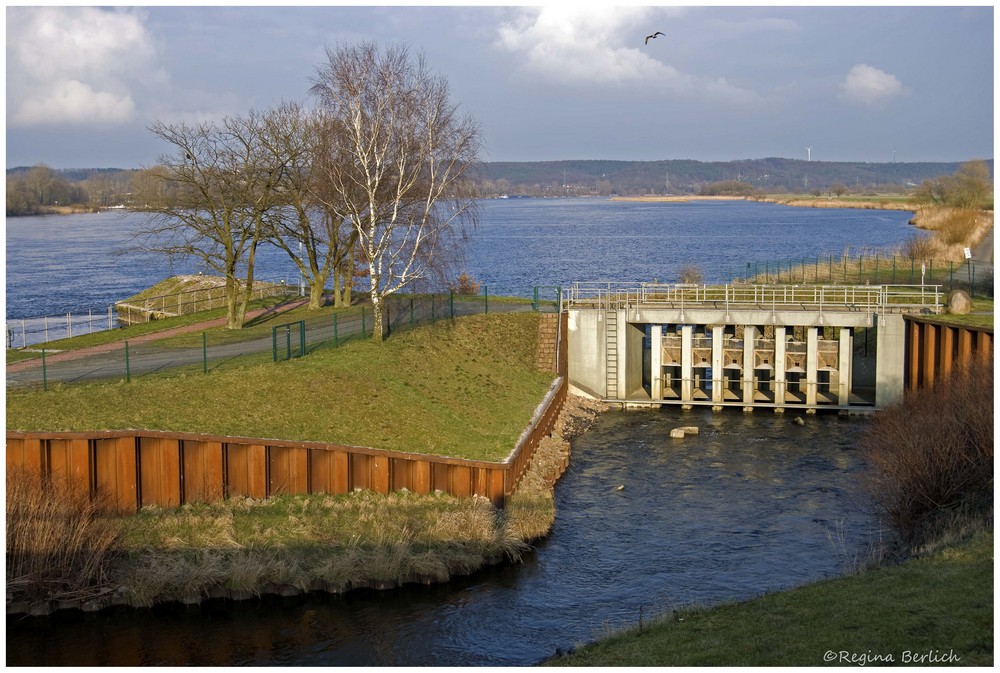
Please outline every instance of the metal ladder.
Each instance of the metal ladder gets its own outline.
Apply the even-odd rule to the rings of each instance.
[[[605,312],[606,362],[606,398],[611,399],[618,399],[618,311],[610,302]]]

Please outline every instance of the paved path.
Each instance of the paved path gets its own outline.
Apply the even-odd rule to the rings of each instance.
[[[204,331],[208,329],[225,326],[227,318],[221,318],[167,329],[133,337],[128,340],[130,344],[139,344],[151,342],[181,334]],[[117,340],[108,343],[72,350],[46,353],[46,362],[49,364],[87,358],[119,350],[123,347],[124,340]],[[296,300],[267,308],[248,311],[245,319],[249,321],[261,316],[282,313],[307,304],[307,300]],[[37,360],[31,359],[5,365],[8,376],[13,373],[38,366]]]

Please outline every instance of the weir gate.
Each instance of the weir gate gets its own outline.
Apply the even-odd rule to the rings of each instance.
[[[749,285],[710,286],[649,284],[577,283],[561,292],[562,309],[566,312],[568,383],[576,392],[626,406],[668,405],[757,408],[806,410],[864,411],[884,407],[903,396],[905,360],[905,315],[941,313],[943,298],[940,286],[865,285],[861,286]]]

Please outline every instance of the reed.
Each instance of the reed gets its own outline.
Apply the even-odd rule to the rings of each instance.
[[[101,502],[84,491],[73,489],[56,482],[42,482],[34,475],[18,470],[9,470],[7,474],[6,496],[6,581],[8,600],[23,600],[32,601],[59,598],[86,598],[101,592],[109,583],[109,567],[121,549],[121,520],[104,514]]]

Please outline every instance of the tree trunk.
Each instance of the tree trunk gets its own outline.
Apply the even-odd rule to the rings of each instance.
[[[247,264],[247,271],[244,288],[237,309],[237,322],[235,329],[242,329],[245,323],[249,303],[252,296],[254,275],[255,256],[257,244],[255,243],[250,246]]]
[[[237,308],[239,297],[239,284],[237,279],[233,276],[227,276],[225,283],[225,291],[227,315],[227,321],[226,325],[227,329],[238,329],[242,327],[242,320],[237,318]]]
[[[383,343],[386,336],[386,329],[383,297],[381,297],[377,290],[373,287],[370,294],[372,303],[373,323],[372,339],[377,343]]]
[[[308,310],[316,310],[322,307],[323,302],[324,287],[329,274],[316,272],[312,277],[310,286]],[[336,287],[334,291],[336,295]]]

